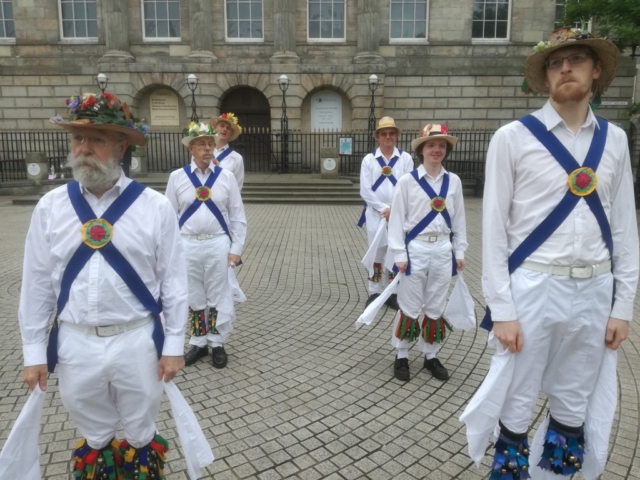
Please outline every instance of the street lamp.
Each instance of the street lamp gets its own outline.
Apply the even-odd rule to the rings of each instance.
[[[189,74],[186,81],[188,86],[192,93],[192,100],[191,104],[192,110],[191,121],[196,123],[200,122],[196,112],[195,90],[198,84],[198,80],[195,74]]]
[[[289,169],[288,162],[288,120],[286,112],[286,97],[285,93],[289,85],[289,78],[284,74],[279,77],[278,81],[279,87],[282,92],[282,105],[281,128],[281,146],[282,164],[281,173],[288,173]]]
[[[105,74],[101,73],[100,73],[96,76],[96,80],[97,84],[103,93],[104,93],[108,85],[108,78]]]
[[[378,84],[378,79],[377,75],[373,74],[368,78],[368,83],[371,94],[370,112],[369,119],[368,129],[369,147],[369,151],[375,146],[373,140],[373,133],[376,127],[375,108],[375,102],[374,93],[377,88]]]

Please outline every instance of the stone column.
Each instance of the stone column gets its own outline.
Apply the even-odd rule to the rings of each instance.
[[[271,63],[300,63],[300,60],[295,51],[296,43],[296,26],[295,17],[296,11],[295,0],[273,0],[274,41],[274,55],[270,58]]]
[[[379,53],[379,30],[380,26],[379,17],[379,0],[357,0],[357,46],[358,52],[354,59],[354,63],[383,63],[383,59]]]
[[[102,2],[103,23],[104,27],[107,51],[104,56],[100,59],[99,63],[126,62],[131,62],[136,61],[129,51],[128,11],[128,7],[127,0],[111,0],[106,2]]]
[[[189,0],[190,37],[191,51],[187,58],[193,59],[206,62],[217,62],[217,58],[212,51],[213,41],[213,34],[211,24],[211,20],[213,17],[211,0]]]

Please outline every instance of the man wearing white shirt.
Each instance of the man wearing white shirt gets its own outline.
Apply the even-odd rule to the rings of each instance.
[[[471,451],[474,436],[484,437],[476,428],[493,420],[500,426],[493,466],[494,475],[507,474],[515,478],[551,478],[573,475],[585,466],[584,477],[591,480],[599,474],[589,466],[606,457],[610,425],[605,419],[614,414],[616,392],[603,387],[605,381],[615,376],[615,362],[604,362],[607,349],[616,350],[628,335],[638,277],[638,238],[630,161],[626,135],[621,129],[595,116],[589,107],[590,96],[603,94],[615,76],[620,54],[612,43],[585,32],[567,27],[554,31],[549,42],[541,42],[525,64],[525,77],[531,89],[551,95],[543,108],[498,130],[490,143],[487,160],[483,212],[483,287],[489,313],[483,322],[498,342],[497,353],[485,383],[498,374],[499,359],[511,354],[511,371],[500,382],[506,382],[504,400],[486,398],[487,405],[464,414]],[[535,436],[530,463],[527,430],[541,387],[549,399],[550,415]],[[598,419],[590,425],[588,419]]]
[[[187,307],[186,271],[179,232],[172,206],[163,196],[125,177],[118,163],[129,144],[144,145],[147,126],[134,122],[126,105],[107,91],[99,95],[87,94],[69,99],[70,119],[55,118],[51,121],[70,131],[72,138],[68,164],[73,170],[75,180],[46,194],[35,207],[26,241],[19,318],[22,336],[25,368],[24,378],[31,389],[47,387],[47,370],[52,373],[57,363],[59,389],[62,401],[83,438],[74,451],[75,478],[105,478],[115,472],[120,475],[135,468],[161,479],[167,443],[156,431],[155,418],[159,410],[164,381],[170,381],[183,366],[183,340]],[[57,316],[47,342],[47,327],[57,299]],[[115,439],[119,422],[124,427],[125,441]],[[164,327],[159,317],[160,308],[164,318]]]
[[[237,181],[238,188],[241,192],[244,182],[244,170],[243,157],[231,147],[228,143],[234,141],[242,132],[242,127],[239,125],[237,117],[232,113],[224,113],[219,117],[215,117],[210,120],[209,125],[217,132],[216,143],[213,153],[214,157],[214,163],[222,168],[232,172]]]
[[[398,301],[400,309],[395,318],[391,342],[397,351],[394,367],[394,377],[402,381],[410,381],[409,358],[409,346],[417,337],[419,347],[425,355],[424,366],[435,378],[445,381],[449,379],[449,373],[436,356],[444,340],[447,328],[452,328],[443,317],[446,299],[454,269],[463,270],[465,263],[464,254],[467,247],[465,215],[461,181],[458,176],[445,170],[442,164],[457,143],[457,138],[449,134],[446,125],[428,124],[420,132],[420,136],[412,141],[412,147],[423,163],[409,174],[401,177],[395,190],[389,223],[388,244],[398,270],[405,274],[398,287]],[[453,266],[452,251],[456,262]]]
[[[182,143],[188,147],[192,157],[191,164],[170,174],[165,194],[177,213],[186,256],[189,281],[189,328],[191,348],[185,356],[185,365],[193,365],[199,358],[208,356],[208,346],[212,347],[212,365],[216,368],[225,368],[228,360],[224,345],[230,334],[235,314],[232,295],[228,279],[228,268],[239,265],[246,235],[246,217],[236,180],[232,173],[213,164],[216,133],[208,124],[191,125]]]
[[[414,168],[414,163],[410,154],[396,149],[396,144],[400,130],[395,124],[394,118],[389,117],[382,117],[374,134],[379,146],[375,151],[365,156],[362,162],[360,177],[360,194],[366,205],[364,215],[369,245],[373,244],[380,222],[388,222],[393,198],[394,188],[399,179]],[[366,302],[367,306],[378,297],[396,274],[384,268],[384,262],[387,250],[386,245],[377,249],[373,266],[373,276],[369,278],[368,284],[370,296]],[[387,305],[398,310],[397,298],[394,293],[387,301]]]

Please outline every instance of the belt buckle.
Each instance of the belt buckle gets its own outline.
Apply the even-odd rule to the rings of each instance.
[[[104,338],[104,337],[108,337],[113,336],[122,332],[119,332],[116,325],[112,325],[108,326],[95,326],[96,336]],[[102,328],[104,333],[100,333]]]
[[[428,241],[434,243],[432,242],[437,242],[438,238],[437,236],[428,236]]]
[[[591,265],[585,266],[570,266],[570,278],[580,278],[582,279],[587,278],[591,278],[594,276],[595,266]]]

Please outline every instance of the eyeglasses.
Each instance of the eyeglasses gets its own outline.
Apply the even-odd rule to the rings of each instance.
[[[81,135],[74,135],[72,138],[73,141],[78,144],[87,144],[94,148],[103,148],[107,146],[110,142],[112,141],[104,138],[94,137],[89,137]]]
[[[567,60],[570,65],[577,65],[583,63],[588,59],[593,57],[586,53],[577,53],[579,54],[574,54],[567,57],[557,57],[549,59],[545,62],[547,69],[555,69],[559,68],[563,66],[565,60]]]
[[[212,142],[196,142],[192,144],[192,145],[199,148],[204,148],[208,147],[210,148],[214,148],[215,144]]]
[[[381,132],[380,131],[379,136],[384,137],[396,137],[397,135],[398,134],[394,131],[392,132]]]

